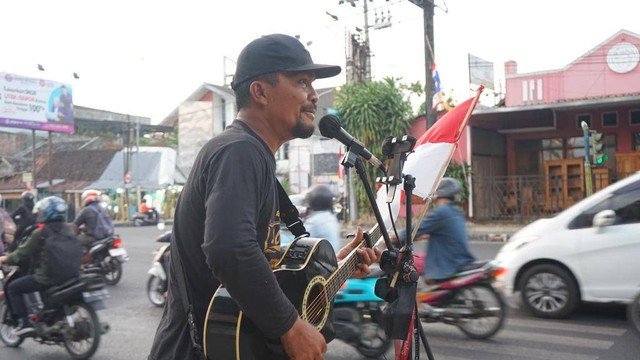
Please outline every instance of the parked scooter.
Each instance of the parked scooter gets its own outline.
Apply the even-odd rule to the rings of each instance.
[[[154,253],[154,255],[151,268],[148,270],[149,278],[147,282],[147,295],[152,304],[158,307],[163,307],[166,301],[166,297],[168,288],[169,261],[170,251],[171,231],[168,231],[154,239],[157,242],[164,243]]]
[[[16,321],[9,310],[8,297],[0,290],[0,339],[7,347],[19,347],[28,336],[40,343],[50,345],[63,345],[73,359],[89,359],[97,350],[101,336],[109,330],[109,324],[100,321],[96,311],[105,308],[104,299],[108,297],[108,293],[100,276],[85,274],[57,286],[52,287],[44,291],[25,294],[25,304],[29,310],[29,317],[35,330],[25,334],[19,335],[12,332],[16,325]],[[4,289],[9,282],[18,276],[18,267],[11,270],[5,268],[0,273],[0,277]],[[7,270],[6,279],[4,270]]]
[[[507,306],[502,295],[493,286],[496,276],[503,270],[492,262],[475,262],[464,267],[452,278],[434,285],[425,285],[422,281],[418,288],[417,299],[419,303],[419,314],[421,319],[428,322],[440,322],[457,326],[461,331],[471,338],[478,339],[486,339],[496,334],[502,327],[507,311]]]
[[[116,285],[121,279],[123,270],[122,265],[124,262],[128,261],[129,257],[126,250],[122,245],[122,238],[118,235],[111,235],[109,237],[95,241],[91,245],[88,252],[84,255],[82,263],[82,272],[90,274],[98,274],[103,276],[107,284],[112,285]]]
[[[371,265],[372,272],[368,277],[361,279],[349,279],[338,292],[334,300],[334,307],[333,312],[335,329],[337,338],[355,347],[360,354],[368,358],[377,358],[383,356],[388,350],[392,342],[385,334],[383,310],[385,304],[383,300],[376,296],[374,291],[377,278],[382,275],[382,271],[376,266]]]

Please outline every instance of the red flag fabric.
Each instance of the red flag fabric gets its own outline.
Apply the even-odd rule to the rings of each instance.
[[[483,90],[482,85],[475,96],[458,105],[442,117],[417,140],[413,153],[408,156],[403,169],[403,175],[411,175],[416,177],[414,194],[426,199],[434,193],[450,161],[459,139]],[[396,217],[399,211],[401,196],[395,196],[391,207],[392,211],[391,218],[386,218],[385,223],[388,227],[391,223],[391,219]],[[377,199],[379,209],[386,209],[386,194],[383,189],[379,189]]]

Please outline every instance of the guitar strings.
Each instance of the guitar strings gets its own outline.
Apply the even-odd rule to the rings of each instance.
[[[356,268],[358,256],[350,256],[340,269],[344,270],[351,270],[340,272],[346,274],[341,276],[335,272],[328,278],[327,282],[328,286],[323,286],[321,292],[311,302],[308,307],[307,316],[311,321],[313,323],[317,322],[323,315],[327,307],[327,303],[326,299],[330,302],[333,297],[337,292],[338,289],[334,289],[337,282],[341,285]],[[365,243],[361,243],[355,249],[363,248],[364,244]],[[330,289],[331,296],[327,296],[327,288]],[[309,313],[313,314],[311,317]]]
[[[328,286],[323,286],[322,289],[316,297],[312,300],[307,309],[307,318],[310,319],[310,323],[314,324],[319,321],[325,312],[327,305],[326,299],[330,302],[341,286],[355,270],[357,266],[357,261],[360,256],[353,256],[357,254],[356,250],[365,247],[365,242],[363,241],[355,248],[348,258],[340,268],[344,270],[350,270],[349,272],[345,271],[341,272],[342,276],[338,275],[338,271],[331,274],[327,280]],[[376,238],[375,234],[379,233],[379,228],[376,226],[372,231],[374,234],[373,238]],[[327,296],[327,287],[332,291],[329,292],[331,296]],[[338,289],[334,289],[334,287],[339,283]]]

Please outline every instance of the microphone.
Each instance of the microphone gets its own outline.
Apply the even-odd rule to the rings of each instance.
[[[368,150],[364,146],[361,142],[356,139],[345,130],[341,126],[340,120],[334,115],[328,114],[321,118],[318,126],[321,134],[326,137],[335,139],[348,147],[352,151],[366,160],[375,167],[381,169],[384,173],[386,170],[382,162],[378,159]]]

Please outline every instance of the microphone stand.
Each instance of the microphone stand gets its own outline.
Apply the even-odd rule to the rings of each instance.
[[[362,161],[356,153],[351,151],[351,147],[348,147],[341,161],[342,165],[347,168],[355,167],[357,173],[362,182],[369,201],[372,205],[375,217],[380,229],[381,234],[383,237],[387,248],[392,248],[392,244],[380,212],[376,204],[376,197],[369,183],[365,167]]]
[[[376,179],[389,186],[387,202],[392,203],[396,188],[403,178],[406,203],[406,242],[401,249],[387,245],[387,249],[383,252],[380,264],[381,269],[385,272],[385,276],[378,279],[375,291],[378,296],[389,303],[385,312],[387,323],[386,332],[391,338],[403,340],[400,352],[396,348],[396,360],[405,360],[411,358],[411,353],[415,350],[415,360],[420,358],[419,344],[421,340],[429,360],[435,360],[419,318],[418,305],[416,300],[418,275],[413,259],[413,245],[411,237],[412,229],[412,196],[415,185],[415,177],[401,172],[408,154],[412,152],[416,139],[410,136],[405,136],[400,139],[396,138],[386,138],[383,147],[383,153],[389,158],[393,159],[390,169],[390,175],[384,178]]]

